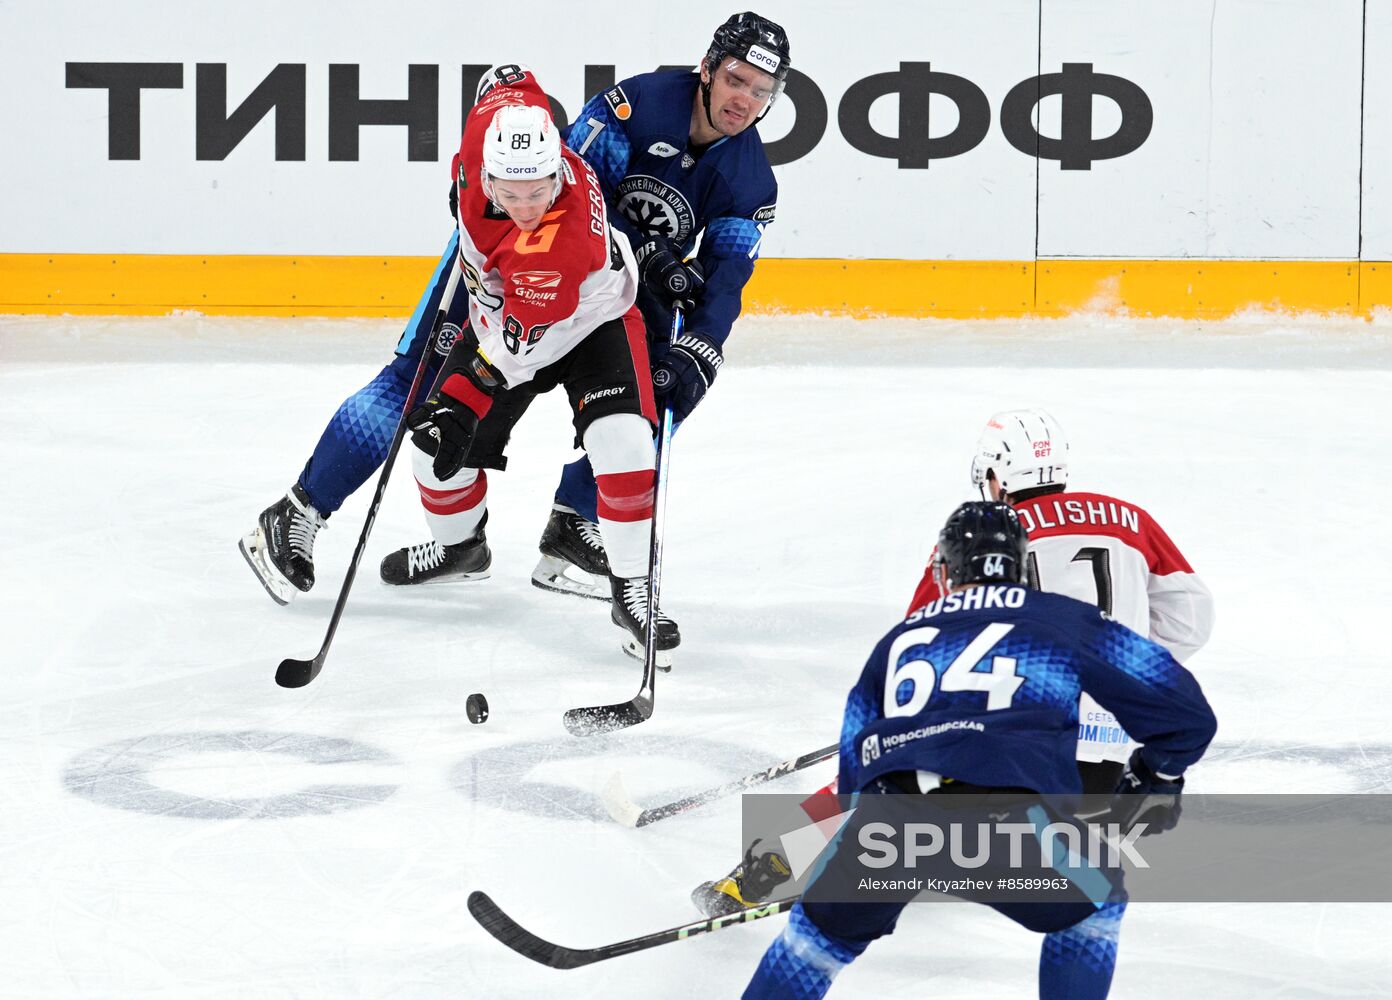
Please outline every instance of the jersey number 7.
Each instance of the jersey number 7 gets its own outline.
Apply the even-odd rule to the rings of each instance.
[[[939,686],[943,692],[968,691],[987,692],[986,711],[1010,708],[1015,693],[1026,679],[1015,673],[1016,658],[1003,656],[991,656],[988,670],[979,670],[987,653],[1014,628],[1011,624],[991,623],[975,636],[942,673],[940,681],[934,663],[926,657],[912,659],[900,666],[899,661],[904,654],[916,648],[930,646],[942,630],[933,626],[921,626],[899,634],[888,651],[883,711],[885,718],[915,715],[923,709]],[[900,703],[901,689],[906,698]]]

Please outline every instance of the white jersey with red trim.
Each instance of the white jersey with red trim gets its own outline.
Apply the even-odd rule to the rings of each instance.
[[[1208,642],[1214,619],[1212,595],[1172,540],[1144,509],[1116,498],[1096,493],[1063,492],[1032,498],[1014,505],[1029,536],[1029,561],[1040,589],[1097,605],[1122,624],[1164,646],[1181,663]],[[1079,761],[1126,760],[1135,746],[1113,716],[1085,693],[1079,705]],[[910,605],[910,612],[940,597],[930,562]]]
[[[512,387],[530,380],[540,369],[561,359],[601,324],[622,317],[634,306],[638,285],[637,269],[627,237],[611,229],[601,188],[590,165],[562,146],[562,190],[535,230],[524,232],[484,194],[482,149],[485,132],[497,110],[511,103],[549,108],[545,94],[530,72],[522,72],[513,84],[495,86],[471,112],[452,169],[458,189],[459,266],[470,297],[470,319],[482,352]]]

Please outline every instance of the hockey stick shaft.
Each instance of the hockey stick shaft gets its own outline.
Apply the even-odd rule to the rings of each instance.
[[[468,904],[470,912],[486,931],[509,948],[531,960],[555,969],[571,969],[699,936],[728,927],[745,924],[789,911],[800,897],[791,897],[716,918],[686,924],[596,948],[576,949],[547,942],[523,928],[497,906],[487,894],[477,891],[470,893]]]
[[[674,420],[672,408],[669,403],[663,407],[655,457],[653,522],[650,538],[649,571],[649,612],[647,618],[645,640],[644,683],[652,698],[656,664],[656,628],[659,617],[659,600],[662,572],[663,541],[665,530],[667,482],[670,465],[670,452]],[[683,327],[683,313],[680,305],[673,308],[673,315],[669,336],[669,345],[676,344]]]
[[[338,596],[322,645],[312,661],[284,659],[277,669],[276,680],[280,686],[290,688],[302,687],[313,681],[321,671],[341,618],[369,537],[376,520],[395,459],[404,439],[407,415],[413,407],[445,316],[452,304],[461,275],[457,262],[451,260],[451,272],[430,330],[422,349],[421,358],[405,400],[402,412],[380,473],[375,492]]]
[[[640,810],[626,798],[617,773],[606,790],[604,800],[613,818],[624,825],[640,827],[689,811],[711,802],[787,775],[835,757],[839,754],[839,744],[834,744],[793,759],[782,761],[763,770],[693,795],[662,805]]]
[[[650,718],[655,706],[656,630],[662,559],[662,540],[665,526],[667,477],[670,464],[670,449],[674,421],[671,406],[666,405],[661,415],[654,470],[654,500],[648,570],[649,608],[644,640],[644,672],[638,693],[628,702],[572,709],[564,713],[563,722],[568,732],[575,736],[585,736],[611,732],[639,724]],[[675,344],[681,333],[684,319],[682,308],[674,305],[668,345]]]

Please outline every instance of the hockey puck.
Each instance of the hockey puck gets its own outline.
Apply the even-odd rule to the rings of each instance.
[[[481,693],[469,694],[466,703],[466,711],[469,721],[474,724],[482,724],[489,718],[489,707],[485,696]]]

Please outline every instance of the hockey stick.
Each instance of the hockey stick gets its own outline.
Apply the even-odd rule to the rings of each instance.
[[[442,324],[454,297],[461,273],[459,266],[452,261],[452,272],[444,291],[428,337],[423,347],[421,357],[378,481],[376,490],[339,594],[324,640],[313,660],[285,659],[278,666],[275,678],[277,684],[286,688],[300,688],[312,682],[321,671],[341,617],[369,536],[379,510],[394,461],[404,438],[407,415],[412,408]]]
[[[658,616],[667,475],[670,463],[669,458],[673,420],[672,410],[669,404],[663,410],[655,459],[655,490],[652,529],[650,539],[648,586],[648,612],[644,645],[644,670],[639,691],[630,701],[615,704],[569,709],[563,717],[564,726],[572,736],[586,736],[616,731],[642,723],[651,717],[655,705],[656,625]],[[681,333],[683,322],[682,307],[674,306],[668,344],[675,344]]]
[[[799,897],[778,900],[723,916],[694,922],[596,948],[575,949],[545,941],[523,928],[499,908],[487,894],[475,890],[468,898],[468,908],[480,925],[497,940],[524,957],[555,969],[572,969],[693,937],[730,926],[743,924],[789,911]]]
[[[627,796],[619,773],[615,772],[604,789],[602,799],[610,815],[616,822],[629,827],[642,827],[794,772],[837,756],[839,752],[839,744],[834,744],[790,760],[786,760],[761,771],[664,805],[642,809]]]

